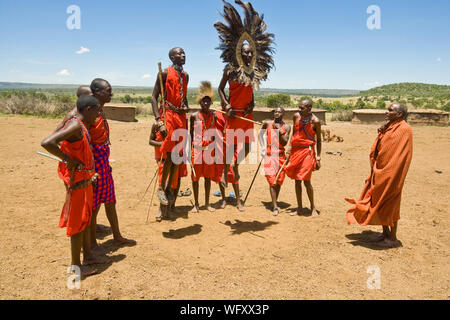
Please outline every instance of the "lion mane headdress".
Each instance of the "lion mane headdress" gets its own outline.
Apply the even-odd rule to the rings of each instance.
[[[274,52],[272,45],[274,42],[274,34],[266,32],[267,26],[264,20],[264,15],[260,16],[249,2],[244,2],[237,0],[234,2],[243,8],[245,15],[244,22],[235,7],[227,1],[223,0],[224,4],[224,12],[220,13],[224,18],[226,23],[218,21],[214,25],[218,32],[220,41],[218,49],[222,51],[221,58],[223,62],[227,64],[225,69],[229,76],[239,82],[252,87],[257,90],[261,81],[266,80],[270,71],[274,66],[274,62],[272,56]],[[242,46],[247,41],[253,52],[253,59],[249,66],[245,65],[242,56]]]
[[[196,99],[197,104],[198,104],[204,99],[202,98],[208,97],[212,100],[214,99],[215,95],[214,91],[210,82],[208,81],[202,81],[199,89],[198,90],[197,96]]]

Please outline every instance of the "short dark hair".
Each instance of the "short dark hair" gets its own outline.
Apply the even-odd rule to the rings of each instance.
[[[99,105],[99,101],[96,97],[87,95],[83,95],[85,96],[81,96],[77,101],[77,109],[78,113],[82,113],[87,107],[98,107]]]
[[[104,79],[98,78],[97,78],[93,80],[90,86],[92,93],[95,94],[97,90],[101,90],[105,88],[108,83],[108,81]]]

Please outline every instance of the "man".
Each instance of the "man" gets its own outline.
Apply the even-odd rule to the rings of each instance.
[[[378,130],[378,135],[371,149],[370,156],[371,173],[358,201],[345,199],[355,205],[347,212],[346,216],[348,224],[357,223],[364,225],[381,225],[384,233],[372,240],[378,245],[387,248],[399,247],[402,243],[397,239],[398,221],[400,217],[400,207],[402,191],[406,176],[411,162],[413,150],[413,142],[412,129],[406,122],[408,112],[406,106],[401,103],[393,103],[388,108],[386,116],[387,123]]]
[[[227,137],[226,160],[224,168],[222,186],[225,187],[228,185],[228,173],[231,163],[233,163],[232,167],[235,180],[240,182],[239,165],[248,155],[250,151],[250,145],[254,140],[254,126],[252,122],[247,121],[234,117],[239,116],[253,121],[254,96],[252,85],[248,85],[244,83],[240,83],[236,72],[230,72],[226,68],[219,86],[219,93],[222,103],[227,113],[226,127],[227,131]],[[243,44],[241,53],[243,61],[246,66],[250,66],[254,54],[251,47],[247,44]],[[236,194],[237,206],[240,211],[244,211],[244,206],[238,191]],[[225,89],[228,82],[229,84],[229,97],[226,96]]]
[[[94,190],[94,201],[93,212],[91,222],[91,245],[94,250],[99,247],[96,239],[97,223],[97,216],[102,203],[105,204],[105,211],[112,230],[115,245],[134,245],[136,241],[124,238],[121,234],[116,209],[116,201],[114,183],[112,175],[112,168],[110,167],[109,160],[110,151],[109,126],[103,110],[103,106],[111,101],[112,95],[112,88],[108,81],[98,78],[93,80],[89,88],[82,86],[77,90],[77,95],[92,95],[96,97],[100,103],[99,108],[99,112],[96,120],[89,128],[95,163],[96,172],[99,176],[97,186]],[[60,126],[63,126],[67,120],[77,114],[77,110],[72,110],[65,118]]]
[[[182,48],[177,47],[170,50],[169,57],[173,64],[162,72],[162,80],[164,88],[164,96],[160,99],[165,106],[165,115],[162,108],[158,109],[158,98],[162,93],[159,76],[157,78],[154,88],[152,98],[152,107],[154,115],[164,139],[160,151],[168,155],[165,160],[162,173],[162,183],[157,192],[158,198],[163,205],[169,205],[169,202],[173,202],[175,198],[170,187],[177,172],[178,167],[180,167],[180,175],[184,177],[187,172],[185,164],[181,164],[174,160],[179,156],[184,157],[183,150],[176,155],[174,151],[175,147],[187,139],[187,118],[186,113],[189,111],[187,97],[187,90],[189,79],[189,75],[182,69],[186,61],[186,55]],[[176,135],[180,132],[175,132],[178,128],[186,131],[177,139]]]
[[[77,108],[75,105],[75,108],[67,114],[63,121],[57,126],[56,131],[58,131],[63,128],[67,121],[71,119],[77,115]],[[91,96],[93,95],[91,90],[89,86],[80,86],[77,90],[77,97],[79,98],[82,96],[86,95]]]
[[[162,154],[160,149],[163,143],[164,139],[160,131],[160,128],[156,122],[152,126],[149,140],[149,144],[155,148],[155,160],[159,169],[158,173],[158,177],[159,181],[158,185],[161,186],[162,179],[162,174],[164,163],[166,158],[166,154]],[[161,222],[163,218],[172,218],[169,211],[175,210],[174,205],[175,207],[176,198],[180,188],[181,180],[177,172],[171,187],[173,191],[175,199],[173,203],[170,208],[165,205],[160,205],[160,208],[156,216],[156,221]]]
[[[215,161],[216,167],[216,173],[215,177],[213,181],[219,184],[220,192],[222,198],[219,205],[220,209],[224,209],[227,203],[226,200],[226,191],[225,184],[221,182],[223,181],[224,168],[226,161],[226,123],[227,117],[221,112],[217,111],[214,112],[216,119],[216,138],[217,136],[216,145]],[[232,184],[235,194],[239,194],[239,183],[234,178],[234,174],[231,167],[228,168],[227,178],[228,182]],[[221,110],[225,112],[225,108],[223,106]]]
[[[133,240],[127,239],[122,236],[119,227],[119,223],[116,208],[116,202],[114,182],[112,175],[112,169],[109,162],[110,150],[110,132],[109,125],[103,110],[104,105],[110,102],[113,95],[111,85],[104,79],[97,78],[92,81],[90,88],[94,96],[99,100],[100,106],[98,116],[96,120],[89,130],[91,137],[95,163],[96,172],[99,176],[97,186],[94,190],[94,208],[92,220],[91,235],[91,242],[93,248],[99,247],[96,240],[96,222],[98,213],[102,204],[104,204],[107,217],[111,227],[115,244],[119,246],[124,245],[133,245],[137,243]]]
[[[285,178],[285,173],[283,167],[286,160],[285,155],[285,147],[287,144],[289,139],[291,127],[283,121],[284,108],[280,107],[274,108],[274,119],[271,121],[265,121],[260,131],[259,138],[260,145],[264,147],[264,134],[266,134],[266,147],[263,155],[264,159],[264,163],[265,175],[268,182],[273,206],[273,215],[276,216],[279,214],[279,209],[277,204],[277,200],[283,183]],[[280,170],[281,171],[277,180],[277,176]]]
[[[197,97],[197,103],[201,105],[201,110],[192,114],[190,119],[191,153],[192,162],[194,170],[191,173],[192,179],[195,203],[192,212],[197,214],[200,210],[199,199],[199,181],[202,176],[205,180],[204,184],[205,188],[205,207],[210,212],[216,211],[210,204],[211,180],[216,177],[215,153],[216,123],[216,118],[214,113],[209,109],[214,98],[214,92],[210,82],[205,81],[201,83]]]
[[[85,277],[96,273],[98,271],[86,266],[93,264],[105,263],[105,261],[95,257],[91,254],[90,239],[90,225],[93,207],[93,189],[92,184],[96,179],[93,156],[90,144],[88,129],[94,122],[99,111],[99,101],[91,96],[81,96],[77,102],[77,115],[67,121],[63,127],[42,141],[41,145],[49,152],[66,163],[60,162],[58,169],[59,177],[64,181],[67,191],[66,202],[62,211],[59,224],[60,228],[67,227],[67,235],[71,240],[71,265],[79,267],[81,271],[81,275]],[[81,247],[83,247],[84,262],[82,266],[80,258]]]
[[[305,186],[311,206],[311,215],[314,217],[319,215],[314,204],[314,191],[311,182],[311,178],[313,170],[319,170],[321,166],[321,151],[322,147],[321,136],[321,124],[319,119],[311,112],[313,104],[311,100],[302,100],[299,106],[299,112],[295,113],[293,119],[294,126],[293,137],[291,143],[291,149],[288,164],[285,171],[287,176],[295,181],[296,194],[298,205],[297,214],[301,216],[302,208],[302,181],[304,181]],[[315,145],[317,150],[317,157],[314,149]],[[290,214],[295,216],[295,213]]]

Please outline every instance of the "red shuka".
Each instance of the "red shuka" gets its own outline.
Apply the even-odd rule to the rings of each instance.
[[[214,140],[214,136],[207,137],[210,139],[205,139],[206,132],[211,129],[215,129],[215,117],[213,113],[204,114],[200,111],[198,114],[199,121],[194,124],[194,134],[192,146],[191,157],[192,162],[195,172],[195,178],[193,172],[191,173],[192,181],[197,182],[202,177],[212,179],[216,179],[216,174],[215,155],[214,150],[203,151],[202,148],[210,146]]]
[[[280,142],[280,131],[286,131],[284,124],[281,126],[281,130],[274,129],[274,121],[267,127],[267,144],[266,153],[264,161],[265,176],[270,186],[272,187],[276,184],[281,186],[283,184],[285,177],[285,173],[283,169],[277,181],[275,181],[277,175],[279,171],[283,166],[285,162],[285,148]]]
[[[91,184],[88,187],[68,192],[67,200],[62,211],[59,224],[59,228],[67,227],[67,236],[72,236],[81,232],[90,224],[93,206],[93,189]],[[64,182],[67,188],[72,182],[72,185],[81,181],[89,179],[95,174],[93,153],[92,152],[87,131],[81,121],[77,120],[69,120],[66,124],[72,121],[78,121],[81,125],[83,133],[82,140],[74,142],[63,141],[61,144],[61,151],[69,156],[68,157],[84,164],[83,169],[75,171],[73,181],[71,182],[71,172],[64,163],[60,162],[58,168],[58,175]],[[68,210],[68,217],[67,222],[64,216],[65,210]]]
[[[367,180],[360,197],[358,201],[351,199],[345,199],[353,205],[347,212],[346,216],[348,224],[357,223],[364,225],[372,225],[393,226],[400,218],[400,208],[402,192],[406,176],[408,172],[412,158],[413,148],[413,137],[411,127],[403,120],[392,124],[383,132],[379,133],[371,149],[370,157],[371,173]]]
[[[251,103],[253,99],[253,87],[242,84],[234,81],[230,81],[229,86],[229,101],[232,108],[237,116],[244,117],[244,114],[245,111]],[[234,129],[232,130],[242,129],[245,133],[249,130],[253,130],[254,126],[252,122],[250,122],[240,119],[232,117],[229,117],[227,121],[227,129]],[[245,136],[245,142],[247,143],[255,141],[254,133],[252,132],[251,136]],[[253,114],[249,114],[245,116],[245,118],[253,120]],[[238,139],[236,137],[234,140],[234,144],[237,144]]]
[[[177,72],[171,65],[168,69],[167,77],[165,85],[166,125],[168,134],[164,141],[163,145],[161,147],[161,151],[165,153],[171,152],[176,145],[184,139],[181,137],[176,141],[172,141],[172,136],[175,130],[180,129],[186,130],[185,139],[187,135],[187,117],[185,113],[178,113],[168,108],[181,108],[186,98],[188,84],[184,72],[180,76]],[[161,118],[164,122],[164,114],[160,110]]]
[[[294,125],[294,134],[291,142],[292,148],[290,155],[290,161],[285,170],[287,176],[292,179],[296,180],[307,181],[311,181],[312,172],[315,171],[317,162],[314,147],[316,143],[314,138],[316,133],[315,133],[313,124],[311,118],[304,126],[302,122],[302,117]]]
[[[109,127],[106,119],[102,113],[99,113],[98,117],[93,125],[89,128],[89,132],[91,139],[91,143],[97,145],[101,145],[105,144],[109,142]]]
[[[218,132],[217,136],[222,139],[222,143],[218,143],[216,159],[216,173],[213,181],[219,184],[222,180],[225,162],[226,160],[226,135],[224,134],[226,118],[224,114],[219,112],[215,112],[216,118],[216,129]],[[228,182],[234,184],[239,184],[234,178],[234,173],[230,165],[228,173],[227,172]],[[237,149],[234,155],[234,161],[236,161],[237,155]]]
[[[161,147],[157,146],[155,148],[155,159],[157,163],[158,167],[159,186],[161,186],[163,168],[166,156],[166,154],[163,155],[160,150]],[[181,177],[187,176],[187,171],[186,166],[187,165],[183,164],[179,166],[177,171],[172,182],[171,188],[175,190],[176,189],[178,188],[179,173],[181,172],[182,173]],[[158,131],[156,131],[156,139],[154,139],[158,142],[163,142],[164,140],[161,134],[158,129]]]

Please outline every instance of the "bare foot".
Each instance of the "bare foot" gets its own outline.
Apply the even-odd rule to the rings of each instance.
[[[238,200],[237,203],[237,208],[240,212],[244,212],[245,210],[244,206],[240,200]]]
[[[303,208],[299,207],[296,212],[294,211],[293,210],[290,214],[290,216],[294,216],[299,215],[299,217],[302,213],[302,209]]]
[[[88,277],[94,275],[98,273],[98,271],[96,268],[89,266],[81,265],[83,266],[77,266],[73,265],[69,267],[72,273],[75,274],[77,269],[81,270],[80,271],[80,276],[81,280],[83,280]]]
[[[225,208],[227,204],[226,200],[224,199],[223,198],[220,202],[220,209],[225,209]]]
[[[279,214],[279,208],[277,207],[276,206],[273,210],[273,216],[278,216]]]
[[[314,217],[318,217],[319,215],[318,211],[314,208],[313,208],[311,212],[311,216]]]
[[[211,212],[215,212],[216,210],[210,205],[208,205],[207,208],[208,211]]]
[[[93,250],[98,250],[99,248],[99,246],[97,242],[95,241],[96,242],[92,242],[90,246],[90,249]]]
[[[98,264],[104,264],[109,262],[110,260],[105,256],[99,256],[91,254],[89,256],[85,256],[83,260],[83,266],[86,266]]]
[[[136,245],[137,242],[136,241],[131,239],[127,239],[123,237],[119,237],[121,238],[114,239],[114,241],[115,245],[120,246],[132,246]]]
[[[199,213],[200,209],[200,208],[199,204],[195,204],[197,205],[194,205],[194,208],[189,212],[194,213]]]
[[[376,245],[377,245],[384,248],[396,248],[401,246],[401,242],[398,240],[391,240],[387,238],[385,238],[385,239],[381,241],[376,243]]]
[[[378,235],[375,237],[369,239],[369,242],[379,242],[384,240],[389,237],[387,236],[383,233],[379,235]]]

